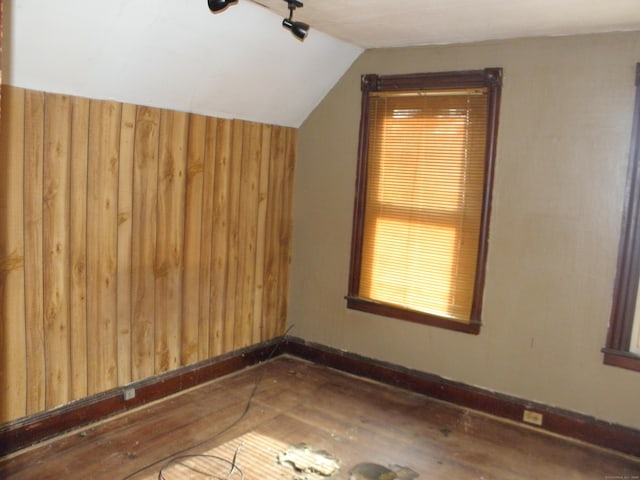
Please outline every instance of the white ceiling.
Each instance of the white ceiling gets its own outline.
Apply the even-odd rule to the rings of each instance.
[[[305,6],[294,12],[294,19],[308,22],[312,28],[305,42],[300,42],[281,26],[282,17],[288,14],[286,1],[280,0],[240,0],[221,13],[211,14],[205,0],[4,0],[4,33],[3,82],[24,88],[124,102],[295,127],[303,122],[365,48],[465,42],[503,38],[630,30],[640,30],[640,0],[304,0]]]
[[[306,22],[313,28],[350,43],[366,48],[396,47],[432,44],[458,43],[496,39],[633,30],[640,30],[640,0],[303,0],[304,7],[295,10],[293,19]],[[283,16],[288,14],[286,0],[254,0]]]
[[[4,34],[3,82],[24,88],[101,99],[111,99],[123,102],[294,127],[298,127],[360,54],[362,49],[317,31],[302,44],[281,26],[281,19],[273,13],[247,0],[243,0],[222,13],[214,14],[209,11],[206,0],[4,0]]]

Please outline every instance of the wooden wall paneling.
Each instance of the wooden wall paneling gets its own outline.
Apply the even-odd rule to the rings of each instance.
[[[182,282],[184,217],[186,181],[186,162],[188,131],[188,114],[164,110],[161,116],[159,165],[158,172],[158,209],[156,255],[156,336],[156,374],[176,369],[181,363]]]
[[[281,209],[281,213],[279,229],[280,235],[280,263],[278,279],[279,283],[278,308],[278,314],[276,326],[275,336],[284,334],[286,327],[288,308],[289,276],[291,259],[292,213],[293,203],[293,186],[295,171],[295,165],[297,130],[290,128],[286,128],[286,142],[285,155],[282,160],[284,165],[283,182],[284,189]]]
[[[260,175],[258,187],[258,204],[256,234],[256,258],[254,303],[253,307],[254,317],[252,333],[252,343],[257,343],[265,340],[264,331],[263,305],[264,299],[265,247],[266,239],[267,202],[269,189],[272,127],[266,124],[262,126],[260,156]]]
[[[0,240],[1,340],[8,370],[1,371],[0,381],[9,393],[0,400],[0,419],[11,420],[101,392],[278,336],[284,328],[290,235],[290,201],[295,130],[236,120],[225,120],[158,109],[9,88],[3,103],[11,120],[2,124],[2,159],[9,159],[1,181],[0,220],[7,233]]]
[[[118,182],[120,143],[119,145],[122,105],[114,102],[93,100],[91,104],[90,113],[89,138],[87,216],[87,284],[88,394],[94,394],[117,386],[117,290]]]
[[[225,352],[225,345],[228,345],[227,335],[233,331],[228,324],[226,315],[228,254],[229,244],[229,210],[228,206],[233,139],[233,130],[234,122],[230,120],[217,120],[217,138],[216,149],[212,161],[215,165],[215,180],[213,185],[214,195],[212,217],[206,220],[212,222],[213,226],[211,241],[211,262],[208,269],[211,273],[210,294],[208,301],[210,301],[211,323],[209,339],[211,356],[218,355]]]
[[[44,93],[25,90],[25,115],[29,120],[24,123],[24,169],[25,173],[24,190],[24,257],[25,291],[26,348],[29,353],[26,358],[26,367],[28,374],[27,401],[26,410],[29,415],[45,409],[45,387],[46,383],[45,354],[45,341],[43,295],[43,178],[44,144]]]
[[[156,239],[156,209],[158,144],[160,120],[160,110],[148,107],[138,107],[137,113],[134,152],[132,237],[131,276],[132,300],[132,380],[139,380],[153,375],[155,371],[154,338],[155,303],[155,283],[154,270]]]
[[[278,311],[278,292],[279,284],[278,279],[280,264],[279,258],[280,242],[280,235],[278,229],[280,222],[284,183],[283,184],[284,158],[286,150],[286,130],[282,127],[274,127],[272,131],[271,156],[269,168],[269,191],[267,201],[268,206],[266,224],[265,257],[264,276],[263,309],[264,327],[267,338],[272,338],[276,336],[277,328],[276,324]]]
[[[132,382],[131,347],[131,312],[132,308],[131,291],[132,218],[133,214],[133,173],[136,117],[137,111],[136,105],[123,104],[121,115],[118,183],[117,272],[117,325],[117,376],[118,386]]]
[[[87,98],[73,97],[72,102],[72,130],[71,145],[69,235],[70,253],[70,294],[69,298],[70,326],[71,384],[71,399],[76,400],[84,397],[88,394],[87,375],[87,246],[86,242],[87,222],[87,180],[90,102]]]
[[[203,170],[202,227],[201,232],[199,302],[198,324],[199,332],[198,350],[200,359],[208,358],[213,354],[210,350],[210,338],[212,334],[210,330],[211,316],[211,278],[213,273],[211,267],[213,243],[212,239],[214,232],[213,222],[214,210],[214,201],[215,190],[214,185],[217,175],[215,162],[218,139],[218,123],[224,121],[208,117],[206,126],[205,143],[205,154]]]
[[[225,332],[224,343],[224,352],[233,350],[235,343],[235,325],[238,320],[238,287],[237,283],[238,275],[239,243],[239,206],[242,169],[242,162],[245,122],[240,120],[233,120],[232,147],[230,160],[229,193],[227,198],[228,216],[228,238],[226,292]]]
[[[247,122],[244,129],[243,150],[241,158],[241,170],[239,190],[238,241],[238,259],[236,317],[234,339],[234,349],[242,348],[251,344],[253,328],[253,312],[255,289],[257,224],[258,202],[258,189],[260,174],[261,125],[254,122]]]
[[[70,284],[69,266],[70,262],[69,231],[71,124],[71,102],[69,96],[49,94],[45,95],[45,129],[43,183],[43,218],[44,234],[43,238],[44,312],[46,376],[46,407],[51,408],[68,402],[71,396],[70,387],[70,333],[69,300]]]
[[[24,90],[4,85],[2,95],[2,109],[5,119],[0,126],[0,154],[3,161],[3,170],[0,178],[0,266],[0,358],[5,366],[10,367],[0,369],[0,420],[5,421],[26,415],[26,389],[28,373],[26,367],[26,331],[24,297],[25,286],[24,281],[23,193],[24,168],[23,164],[24,128]],[[9,115],[12,121],[6,121]]]
[[[206,357],[199,358],[198,344],[199,340],[200,282],[200,269],[202,222],[203,178],[207,117],[193,114],[189,117],[189,132],[187,157],[184,230],[184,263],[182,287],[183,306],[182,304],[181,361],[182,365],[188,365]],[[203,342],[209,340],[205,338]]]

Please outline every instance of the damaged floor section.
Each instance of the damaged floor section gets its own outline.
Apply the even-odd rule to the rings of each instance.
[[[336,456],[322,449],[315,448],[306,444],[299,444],[291,447],[278,456],[278,464],[290,466],[295,471],[294,480],[320,480],[328,478],[340,478],[340,475],[336,475],[340,467],[340,461]],[[411,480],[418,478],[418,474],[409,468],[397,465],[385,466],[373,463],[365,462],[356,465],[348,471],[348,480]]]
[[[392,465],[388,467],[373,463],[362,463],[355,466],[349,473],[349,480],[412,480],[419,477],[419,474],[407,467],[396,465]]]
[[[305,444],[300,444],[291,447],[277,456],[277,460],[280,465],[290,466],[296,473],[295,480],[319,480],[323,478],[331,477],[341,467],[338,459],[327,451],[321,449],[317,449]]]

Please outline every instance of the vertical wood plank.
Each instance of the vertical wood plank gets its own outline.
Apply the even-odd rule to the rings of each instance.
[[[252,343],[257,343],[267,339],[264,336],[263,304],[264,296],[264,274],[265,268],[267,203],[269,188],[270,157],[272,129],[270,125],[263,125],[261,135],[260,162],[260,176],[258,190],[258,205],[256,235],[257,235],[256,250],[255,289],[253,311],[254,319],[252,329]]]
[[[199,355],[200,359],[208,358],[213,354],[209,351],[211,303],[210,305],[212,271],[211,267],[214,208],[214,184],[217,174],[216,167],[217,124],[219,120],[208,118],[206,127],[205,146],[205,157],[203,171],[203,195],[202,216],[200,274],[199,335]]]
[[[234,350],[250,345],[252,336],[253,324],[253,313],[256,254],[257,222],[258,188],[260,172],[261,125],[253,122],[245,124],[242,157],[242,167],[240,179],[240,191],[238,225],[238,272],[236,300],[237,310],[234,339]]]
[[[119,138],[121,118],[121,104],[105,101],[92,101],[90,111],[90,133],[89,138],[87,224],[87,324],[88,348],[88,393],[93,394],[117,386],[117,310],[116,306],[117,294],[117,249]]]
[[[181,364],[187,365],[205,358],[199,358],[198,353],[200,293],[200,258],[202,226],[203,175],[207,118],[200,115],[191,115],[189,121],[189,133],[187,159],[187,172],[185,202],[184,240],[184,255],[183,290],[182,327]]]
[[[233,120],[232,141],[232,147],[230,161],[230,176],[228,200],[228,239],[226,293],[226,307],[225,318],[224,347],[225,352],[233,350],[235,343],[234,335],[237,318],[237,289],[239,246],[239,224],[238,220],[240,195],[242,158],[245,122],[238,120]]]
[[[293,186],[295,170],[296,147],[297,131],[292,128],[287,128],[286,133],[286,144],[285,155],[283,162],[285,166],[283,182],[284,188],[282,205],[281,222],[279,227],[280,235],[280,256],[279,279],[278,313],[275,336],[283,335],[286,329],[287,316],[288,310],[289,276],[291,257],[292,210],[293,194]]]
[[[25,289],[25,316],[26,324],[28,388],[27,393],[27,414],[32,414],[45,409],[45,343],[43,300],[43,174],[44,138],[44,93],[25,90],[25,117],[29,120],[24,123],[25,130],[24,151],[24,237]]]
[[[187,140],[188,136],[188,114],[163,110],[161,118],[158,181],[156,264],[155,270],[156,280],[156,334],[155,338],[156,374],[178,368],[180,360],[181,334],[182,291],[183,239]]]
[[[44,260],[43,264],[44,282],[44,309],[46,377],[46,407],[51,408],[70,401],[70,347],[69,294],[70,290],[69,273],[70,254],[69,245],[69,203],[71,132],[71,102],[69,96],[48,94],[45,97],[45,130],[43,184],[44,188],[43,201],[43,219],[44,233],[43,242]]]
[[[211,241],[211,261],[208,267],[211,273],[210,293],[206,301],[210,302],[211,322],[209,338],[211,357],[225,352],[225,333],[227,325],[226,307],[227,297],[227,286],[229,210],[228,206],[231,158],[232,152],[233,124],[232,120],[217,120],[217,141],[213,161],[215,158],[214,207],[212,215],[213,231]]]
[[[120,131],[119,171],[118,176],[118,221],[117,244],[117,374],[118,386],[132,382],[131,350],[131,277],[132,225],[133,195],[133,174],[136,110],[135,105],[123,104]]]
[[[132,300],[132,380],[138,380],[153,375],[155,371],[154,353],[155,287],[154,267],[156,238],[156,211],[158,144],[160,117],[160,110],[147,107],[139,107],[137,111],[134,152],[132,234],[131,276]]]
[[[273,127],[272,134],[270,167],[269,172],[269,191],[267,203],[264,279],[263,306],[264,332],[267,339],[274,338],[277,334],[278,296],[280,259],[279,255],[280,247],[280,236],[279,229],[281,222],[281,212],[284,183],[283,185],[284,162],[286,147],[286,129],[282,127]]]
[[[71,396],[72,400],[83,398],[88,394],[87,383],[87,279],[86,275],[87,255],[86,246],[87,212],[87,173],[90,100],[76,97],[72,101],[72,133],[71,156],[70,191],[70,318],[71,354]]]
[[[24,128],[24,90],[3,85],[2,100],[3,121],[0,127],[0,154],[3,161],[3,170],[0,181],[0,255],[0,358],[5,366],[10,367],[0,369],[0,386],[3,393],[0,397],[0,420],[6,421],[26,415],[26,388],[27,384],[25,315],[24,294],[23,182],[24,168],[23,162]]]

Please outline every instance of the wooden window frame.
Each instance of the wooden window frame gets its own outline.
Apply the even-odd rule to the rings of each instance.
[[[488,68],[481,70],[392,75],[365,74],[361,79],[362,98],[355,203],[354,209],[348,293],[346,299],[348,308],[389,317],[471,334],[478,334],[481,326],[481,316],[487,253],[494,165],[495,161],[502,74],[502,68]],[[487,88],[488,96],[487,131],[485,157],[485,175],[477,265],[470,321],[466,323],[431,314],[408,309],[359,297],[364,223],[366,200],[369,118],[369,93],[384,91],[405,91],[429,89],[459,89],[461,88]]]
[[[0,0],[0,119],[1,117],[1,100],[2,80],[2,73],[3,51],[3,0]]]
[[[627,170],[627,181],[617,264],[617,268],[611,313],[606,345],[602,350],[604,354],[604,364],[640,371],[640,355],[630,352],[630,347],[638,290],[640,282],[640,62],[636,66],[635,84],[636,88],[629,162]]]

